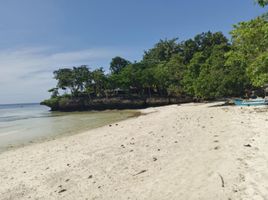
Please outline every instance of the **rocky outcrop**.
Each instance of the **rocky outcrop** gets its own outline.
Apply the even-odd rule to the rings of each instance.
[[[58,98],[51,99],[41,102],[41,105],[45,105],[51,108],[52,111],[82,111],[95,110],[118,109],[136,109],[148,107],[162,106],[165,105],[183,103],[190,102],[193,100],[189,98],[162,98],[158,97],[154,98],[122,98],[118,97],[114,98],[98,98],[94,99],[82,98],[62,98],[58,97]]]

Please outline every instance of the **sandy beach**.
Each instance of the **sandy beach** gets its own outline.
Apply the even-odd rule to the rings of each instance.
[[[110,200],[128,199],[133,200],[194,200],[198,199],[203,200],[232,200],[236,199],[251,200],[268,199],[268,110],[264,108],[243,108],[232,106],[214,106],[219,103],[211,103],[209,104],[194,104],[174,105],[141,110],[144,115],[78,134],[43,143],[35,144],[5,152],[0,155],[0,200],[9,200],[39,199],[46,200],[62,199],[67,200],[97,200],[101,199]]]

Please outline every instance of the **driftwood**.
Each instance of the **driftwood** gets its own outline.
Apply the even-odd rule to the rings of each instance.
[[[139,172],[138,173],[133,175],[133,176],[137,176],[138,175],[146,172],[148,170],[143,170]]]

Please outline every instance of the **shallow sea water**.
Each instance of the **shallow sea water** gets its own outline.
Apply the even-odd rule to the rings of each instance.
[[[14,104],[10,105],[0,105],[0,152],[1,152],[13,147],[26,145],[32,143],[48,140],[67,135],[71,135],[102,126],[107,124],[126,119],[130,117],[136,116],[138,112],[127,110],[100,111],[80,112],[50,112],[48,107],[37,104]]]

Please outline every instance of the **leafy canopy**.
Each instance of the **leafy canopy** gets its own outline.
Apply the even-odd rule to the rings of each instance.
[[[111,62],[110,65],[110,69],[111,73],[113,73],[117,74],[125,67],[130,64],[131,64],[131,62],[121,57],[117,56],[118,57],[114,57]]]
[[[230,42],[221,32],[205,32],[187,40],[179,42],[177,38],[161,40],[150,49],[145,51],[141,61],[132,63],[124,58],[117,56],[112,59],[110,65],[110,74],[106,74],[103,68],[98,68],[92,71],[88,67],[84,65],[76,67],[59,69],[54,72],[54,77],[57,81],[56,87],[49,90],[52,94],[53,104],[58,102],[54,99],[59,99],[60,90],[71,97],[104,97],[115,96],[118,91],[123,91],[126,95],[144,97],[178,97],[187,96],[205,99],[212,99],[224,97],[238,96],[242,96],[246,90],[254,88],[260,88],[268,83],[268,22],[266,16],[261,16],[249,21],[238,23],[231,32],[232,38]],[[263,6],[268,5],[268,0],[260,0],[256,2]]]
[[[267,65],[266,58],[268,54],[268,21],[263,17],[258,17],[247,22],[242,22],[235,26],[235,29],[231,32],[233,40],[233,48],[237,56],[246,68],[247,74],[253,86],[259,87],[262,86],[268,82],[266,78],[267,76],[266,63]]]
[[[268,0],[256,0],[256,1],[260,6],[265,7],[267,4],[268,6]]]

